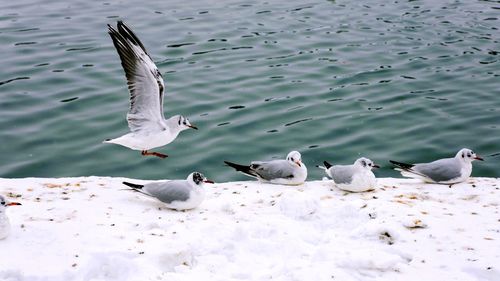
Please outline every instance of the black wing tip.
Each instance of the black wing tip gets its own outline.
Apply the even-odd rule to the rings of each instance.
[[[128,182],[122,182],[123,184],[128,186],[134,189],[141,189],[145,186],[144,185],[136,184]]]
[[[130,37],[129,35],[131,32],[130,28],[121,20],[118,20],[117,23],[116,27],[110,24],[107,24],[108,28],[108,33],[112,34],[110,35],[120,36],[123,38],[121,39],[130,40]],[[132,40],[130,41],[134,42],[134,40]]]
[[[323,161],[323,163],[326,169],[328,169],[333,166],[333,165],[326,161]]]
[[[118,20],[116,26],[116,27],[110,24],[107,24],[108,28],[111,30],[117,31],[116,30],[116,29],[121,30],[126,29],[130,30],[130,28],[128,28],[128,27],[122,20]]]
[[[228,161],[224,161],[224,162],[226,165],[234,168],[239,167],[243,167],[243,165],[238,164]]]
[[[109,33],[112,37],[117,34],[118,34],[117,30],[112,25],[108,24],[107,27],[108,25],[108,35]]]
[[[254,176],[254,175],[251,171],[251,166],[242,165],[234,163],[228,161],[224,161],[224,163],[228,166],[233,168],[237,171]]]
[[[404,169],[408,170],[406,169],[411,169],[414,165],[412,164],[404,163],[392,160],[389,160],[389,162],[400,168]]]
[[[117,27],[121,34],[126,33],[128,33],[130,31],[130,27],[129,29],[128,27],[122,20],[118,20],[117,23]]]
[[[132,34],[134,38],[138,40],[138,39],[133,32],[129,26],[121,20],[118,20],[117,23],[117,27],[120,32],[120,33],[125,34]]]
[[[145,54],[149,56],[148,52],[147,52],[145,47],[141,41],[128,25],[123,22],[122,20],[118,20],[117,23],[118,32],[125,38],[133,44],[140,47],[144,52]]]

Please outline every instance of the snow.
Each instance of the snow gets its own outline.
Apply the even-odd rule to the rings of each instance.
[[[338,189],[329,181],[310,181],[301,186],[287,186],[248,182],[235,182],[207,185],[207,197],[198,209],[182,212],[168,210],[162,203],[127,190],[121,183],[125,178],[88,177],[51,179],[46,178],[0,179],[0,193],[24,205],[10,207],[7,212],[13,226],[10,236],[0,242],[0,280],[198,280],[462,280],[500,280],[500,178],[471,178],[468,182],[451,186],[424,184],[415,179],[378,178],[378,188],[372,192],[350,193]],[[148,181],[132,180],[141,184]]]

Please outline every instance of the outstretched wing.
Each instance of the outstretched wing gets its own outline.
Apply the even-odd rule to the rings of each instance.
[[[147,53],[143,45],[136,35],[122,21],[118,21],[117,27],[118,31],[108,24],[109,33],[120,57],[122,66],[126,75],[128,87],[130,94],[130,108],[127,117],[129,127],[132,132],[143,130],[162,128],[163,112],[163,104],[164,82],[161,74],[149,55]]]

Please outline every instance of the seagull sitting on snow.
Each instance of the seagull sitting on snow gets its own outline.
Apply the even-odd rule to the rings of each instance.
[[[10,223],[8,218],[6,215],[6,209],[8,206],[21,205],[20,203],[7,201],[4,197],[0,195],[0,240],[5,238],[9,235],[10,231]]]
[[[420,179],[428,183],[451,184],[459,183],[465,181],[470,177],[472,170],[472,161],[477,160],[483,161],[483,159],[475,154],[471,149],[463,148],[458,152],[454,158],[447,158],[434,161],[429,163],[409,164],[390,160],[391,163],[398,166],[394,169],[400,171],[403,176]]]
[[[287,156],[286,160],[258,161],[253,161],[249,166],[236,164],[225,160],[225,164],[251,177],[256,178],[261,181],[277,184],[292,185],[298,185],[303,184],[307,177],[307,168],[302,162],[300,153],[296,151],[292,151]]]
[[[326,161],[324,161],[324,166],[317,166],[322,169],[323,169],[328,176],[333,179],[334,182],[337,187],[343,190],[354,192],[362,192],[372,190],[376,187],[376,178],[372,170],[374,168],[379,168],[379,166],[375,164],[369,159],[363,157],[358,159],[351,165],[332,165]]]
[[[130,187],[134,190],[148,196],[155,198],[164,203],[168,208],[178,210],[186,210],[195,208],[201,204],[205,197],[205,191],[203,187],[203,183],[214,183],[198,172],[193,172],[188,176],[186,180],[174,180],[162,182],[157,182],[149,183],[144,185],[125,182],[122,183]]]
[[[164,119],[163,108],[164,82],[162,76],[141,42],[135,34],[122,21],[118,21],[116,31],[112,26],[108,25],[109,29],[109,33],[120,57],[122,65],[126,75],[130,96],[130,108],[126,118],[131,132],[115,139],[108,139],[103,142],[118,144],[134,150],[140,150],[143,155],[151,155],[163,158],[168,156],[157,152],[151,152],[148,150],[166,145],[173,141],[178,135],[182,131],[190,128],[197,129],[195,126],[191,125],[188,119],[180,115],[176,115],[168,119]]]

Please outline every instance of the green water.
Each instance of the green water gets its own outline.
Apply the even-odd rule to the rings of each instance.
[[[486,162],[474,163],[473,175],[499,177],[500,134],[499,23],[500,4],[496,1],[213,1],[43,1],[3,1],[0,5],[1,70],[0,78],[0,177],[120,176],[147,179],[182,178],[197,169],[216,181],[242,180],[247,178],[222,165],[224,160],[246,163],[250,161],[285,157],[290,150],[299,150],[309,170],[309,180],[319,179],[324,175],[314,166],[325,160],[334,163],[350,163],[360,156],[366,156],[384,167],[376,172],[377,176],[397,176],[388,163],[388,159],[422,162],[452,156],[462,147],[471,148],[485,158]],[[114,24],[120,19],[124,20],[139,36],[163,74],[166,84],[165,115],[183,114],[201,129],[182,132],[175,142],[157,150],[170,156],[166,159],[142,157],[139,152],[115,145],[101,144],[102,140],[124,134],[128,129],[125,118],[128,107],[128,95],[125,78],[117,54],[107,33],[107,23]]]

